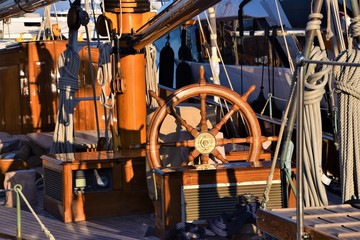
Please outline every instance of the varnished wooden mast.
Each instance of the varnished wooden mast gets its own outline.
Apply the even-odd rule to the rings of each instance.
[[[124,92],[122,93],[118,93],[116,97],[116,104],[117,106],[116,113],[118,131],[120,139],[120,146],[114,146],[114,149],[125,149],[132,145],[144,143],[146,142],[146,113],[145,66],[145,59],[144,50],[131,53],[120,53],[120,75],[123,80]],[[122,26],[116,30],[121,31],[121,35],[123,36],[131,33],[133,29],[137,29],[147,22],[151,15],[148,12],[144,13],[132,13],[122,13],[117,16],[117,23]],[[119,77],[119,72],[117,72],[117,77]]]
[[[154,17],[155,14],[150,12],[150,6],[146,12],[143,0],[134,0],[134,7],[133,11],[125,6],[129,5],[128,1],[123,1],[118,5],[118,1],[110,0],[106,0],[105,5],[109,4],[111,13],[106,15],[111,20],[118,35],[122,35],[120,42],[128,48],[129,52],[120,54],[120,62],[121,76],[117,73],[117,78],[122,78],[126,88],[123,93],[117,93],[116,102],[117,107],[116,112],[117,124],[119,136],[114,142],[114,149],[125,149],[133,145],[141,144],[146,142],[146,113],[145,64],[144,47],[155,40],[173,29],[202,11],[218,2],[219,0],[204,1],[200,4],[194,4],[194,1],[179,0],[170,5],[167,10],[162,11],[166,14],[160,14]],[[124,35],[129,37],[126,42]],[[170,18],[168,15],[173,12]]]

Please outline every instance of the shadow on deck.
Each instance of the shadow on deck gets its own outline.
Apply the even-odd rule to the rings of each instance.
[[[39,203],[33,208],[39,218],[49,232],[53,235],[55,239],[73,240],[78,239],[84,240],[97,239],[105,239],[109,240],[114,239],[128,240],[137,239],[160,239],[153,235],[154,233],[154,219],[152,214],[142,215],[136,215],[116,217],[102,218],[91,220],[69,223],[65,223],[53,217],[42,209],[43,199],[43,190],[38,190]],[[4,206],[5,196],[3,193],[0,197],[1,204],[0,209],[1,222],[0,239],[16,239],[16,208],[9,208]],[[33,215],[27,208],[21,211],[21,231],[23,239],[47,239],[47,237],[39,224]]]

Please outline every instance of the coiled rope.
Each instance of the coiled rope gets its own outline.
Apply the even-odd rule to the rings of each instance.
[[[58,69],[60,76],[58,80],[59,98],[59,104],[57,116],[57,120],[54,133],[52,146],[49,153],[59,153],[74,152],[74,148],[73,146],[74,142],[73,123],[73,116],[75,104],[74,99],[74,95],[78,88],[78,74],[80,66],[80,57],[70,44],[68,44],[66,50],[60,55],[59,60]]]
[[[342,190],[342,201],[351,200],[353,196],[359,199],[360,185],[360,131],[360,83],[359,79],[360,75],[360,68],[352,66],[334,66],[335,83],[335,87],[338,93],[339,114],[340,150],[340,175]],[[360,52],[358,46],[352,48],[352,39],[349,43],[349,49],[341,53],[336,60],[339,62],[356,63],[360,63]],[[360,17],[356,17],[351,20],[349,29],[351,37],[356,37],[360,36]]]
[[[100,104],[104,107],[105,125],[105,129],[104,133],[106,142],[106,149],[109,149],[110,145],[109,134],[108,135],[109,124],[112,120],[112,113],[115,102],[115,93],[110,90],[110,84],[112,77],[112,73],[110,57],[112,53],[112,47],[110,42],[100,44],[98,47],[99,51],[98,65],[97,76],[97,81],[101,88],[99,99]]]
[[[79,0],[75,0],[71,5],[68,15],[68,25],[70,30],[68,43],[66,46],[66,50],[59,56],[58,71],[60,75],[58,81],[59,99],[59,103],[57,115],[57,119],[53,137],[53,143],[49,152],[53,154],[56,153],[70,153],[75,151],[74,144],[74,119],[73,121],[74,108],[77,103],[75,97],[75,93],[78,89],[78,75],[80,67],[80,57],[76,51],[77,43],[77,35],[80,25],[86,26],[89,21],[88,13],[81,9]]]
[[[112,77],[111,65],[110,58],[112,52],[112,48],[111,44],[108,42],[99,45],[99,57],[98,61],[99,67],[97,73],[97,79],[98,83],[101,87],[100,100],[101,105],[109,109],[112,109],[114,105],[114,99],[115,97],[113,92],[110,92],[107,96],[107,91],[109,87],[110,81]]]
[[[304,125],[303,129],[304,139],[304,148],[303,159],[297,159],[303,161],[304,173],[304,206],[319,206],[328,205],[328,202],[325,187],[322,181],[323,172],[322,169],[322,132],[321,119],[320,102],[325,92],[325,86],[328,82],[331,70],[331,65],[307,64],[304,69],[305,74],[304,81],[305,92],[304,93]],[[318,13],[311,13],[308,19],[320,19],[307,22],[306,31],[310,31],[315,30],[319,45],[312,48],[308,59],[322,61],[329,61],[325,50],[325,46],[321,35],[320,28],[322,14]]]

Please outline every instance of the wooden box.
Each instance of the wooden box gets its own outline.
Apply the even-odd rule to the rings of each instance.
[[[65,222],[80,221],[94,218],[136,214],[143,214],[153,212],[153,205],[149,197],[146,183],[145,162],[145,155],[143,151],[137,151],[124,151],[118,152],[108,151],[47,155],[42,156],[44,172],[44,189],[45,193],[44,202],[44,209],[51,214],[61,219]],[[105,184],[97,184],[97,173]]]
[[[206,219],[218,216],[224,212],[231,213],[235,210],[237,200],[237,196],[249,193],[258,197],[261,202],[267,182],[271,162],[263,162],[263,167],[250,167],[249,163],[243,162],[234,163],[225,165],[219,165],[215,170],[199,170],[189,167],[155,169],[155,191],[156,195],[155,206],[155,225],[157,234],[163,237],[169,229],[178,223],[185,221],[199,223],[204,223]],[[273,182],[267,207],[270,208],[278,208],[282,207],[282,197],[280,181],[280,170],[277,166],[274,173]]]

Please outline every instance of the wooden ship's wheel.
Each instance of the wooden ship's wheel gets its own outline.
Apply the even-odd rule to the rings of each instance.
[[[162,167],[159,151],[161,147],[185,147],[192,148],[187,159],[188,163],[194,161],[195,158],[200,157],[202,164],[208,164],[211,154],[224,163],[228,161],[217,149],[218,146],[223,146],[227,144],[249,144],[249,152],[246,160],[257,166],[262,149],[262,142],[269,140],[268,138],[261,135],[261,131],[259,123],[253,110],[247,102],[247,98],[255,89],[254,85],[242,96],[224,86],[207,83],[204,78],[204,70],[202,66],[200,69],[200,78],[199,83],[191,84],[179,89],[172,94],[164,101],[153,92],[149,93],[158,101],[159,106],[152,116],[147,133],[147,144],[146,149],[149,163],[152,168],[157,168]],[[159,142],[159,132],[162,124],[165,118],[169,114],[173,116],[176,120],[194,139],[175,142]],[[175,111],[176,106],[193,97],[198,97],[200,100],[200,110],[201,120],[198,128],[187,123],[186,120]],[[247,129],[248,137],[220,138],[216,137],[223,125],[238,111],[243,118]],[[207,124],[206,99],[210,96],[219,97],[221,101],[225,100],[230,109],[210,130]]]

